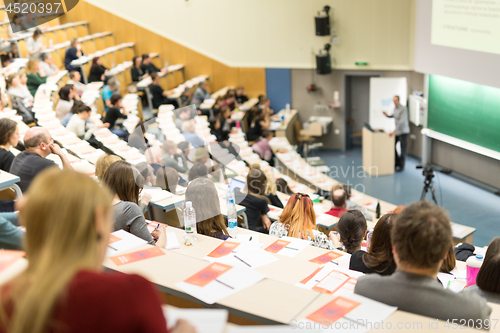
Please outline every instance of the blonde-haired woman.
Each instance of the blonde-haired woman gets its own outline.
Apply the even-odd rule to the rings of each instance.
[[[283,204],[277,195],[277,191],[276,180],[274,175],[272,171],[266,171],[265,173],[267,178],[266,187],[266,196],[272,205],[279,208],[284,208]]]
[[[298,193],[292,195],[289,199],[279,219],[279,222],[275,222],[271,225],[269,234],[280,238],[286,236],[298,238],[312,241],[311,245],[330,250],[336,249],[331,239],[323,233],[318,230],[316,224],[316,214],[315,214],[312,201],[307,194]]]
[[[99,157],[96,163],[95,170],[95,176],[96,176],[98,180],[102,180],[102,178],[104,174],[111,164],[115,163],[114,162],[122,160],[119,156],[115,155],[106,154]]]
[[[102,266],[112,228],[111,211],[112,194],[88,177],[80,173],[49,168],[35,179],[19,205],[21,223],[26,227],[25,248],[29,263],[27,269],[8,283],[2,289],[2,306],[0,310],[0,332],[19,333],[71,332],[167,332],[165,320],[161,308],[161,302],[153,286],[145,279],[137,275],[102,273]],[[191,326],[182,320],[175,328],[180,332],[192,332]],[[68,186],[75,183],[79,186]]]
[[[35,96],[38,88],[41,84],[47,83],[47,78],[44,72],[40,67],[38,58],[30,58],[26,66],[27,84],[28,89],[33,97]]]

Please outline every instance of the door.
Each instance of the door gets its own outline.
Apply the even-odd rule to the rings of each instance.
[[[346,76],[346,117],[347,127],[346,136],[347,134],[346,143],[347,143],[346,148],[349,149],[360,147],[362,142],[361,137],[362,130],[365,124],[369,123],[370,90],[370,76],[353,76]]]

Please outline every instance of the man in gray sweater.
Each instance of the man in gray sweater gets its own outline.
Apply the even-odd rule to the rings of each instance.
[[[399,216],[395,222],[391,234],[394,258],[397,265],[397,271],[392,276],[381,276],[377,274],[366,275],[359,278],[355,288],[355,293],[398,308],[400,310],[446,321],[458,323],[462,320],[468,321],[472,319],[476,328],[484,328],[486,319],[490,317],[491,309],[482,298],[477,295],[462,292],[456,293],[443,287],[437,279],[438,272],[446,256],[452,240],[452,233],[448,213],[441,208],[433,205],[428,202],[421,201],[406,208]]]
[[[410,132],[408,117],[408,112],[407,107],[400,104],[400,100],[399,96],[393,96],[393,102],[395,107],[392,115],[388,115],[384,110],[383,114],[387,117],[395,119],[396,127],[395,131],[391,132],[390,135],[395,135],[396,137],[395,143],[400,142],[401,148],[401,153],[402,154],[398,155],[396,150],[396,171],[403,171],[405,166],[405,160],[407,143],[408,135]]]

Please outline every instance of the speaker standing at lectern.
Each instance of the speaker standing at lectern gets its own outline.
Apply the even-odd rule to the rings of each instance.
[[[401,105],[400,102],[399,96],[394,96],[393,100],[395,107],[392,115],[388,115],[384,110],[383,113],[386,117],[395,119],[396,127],[395,131],[391,132],[390,135],[395,135],[396,137],[395,144],[397,144],[399,140],[401,147],[401,153],[399,156],[396,149],[396,155],[395,161],[396,167],[396,171],[403,171],[404,169],[408,135],[410,131],[409,129],[408,112],[406,106]]]

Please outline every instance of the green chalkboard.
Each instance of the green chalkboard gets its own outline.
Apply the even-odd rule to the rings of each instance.
[[[435,131],[493,150],[500,152],[500,89],[455,79],[430,74],[429,79],[428,114],[428,128]]]

